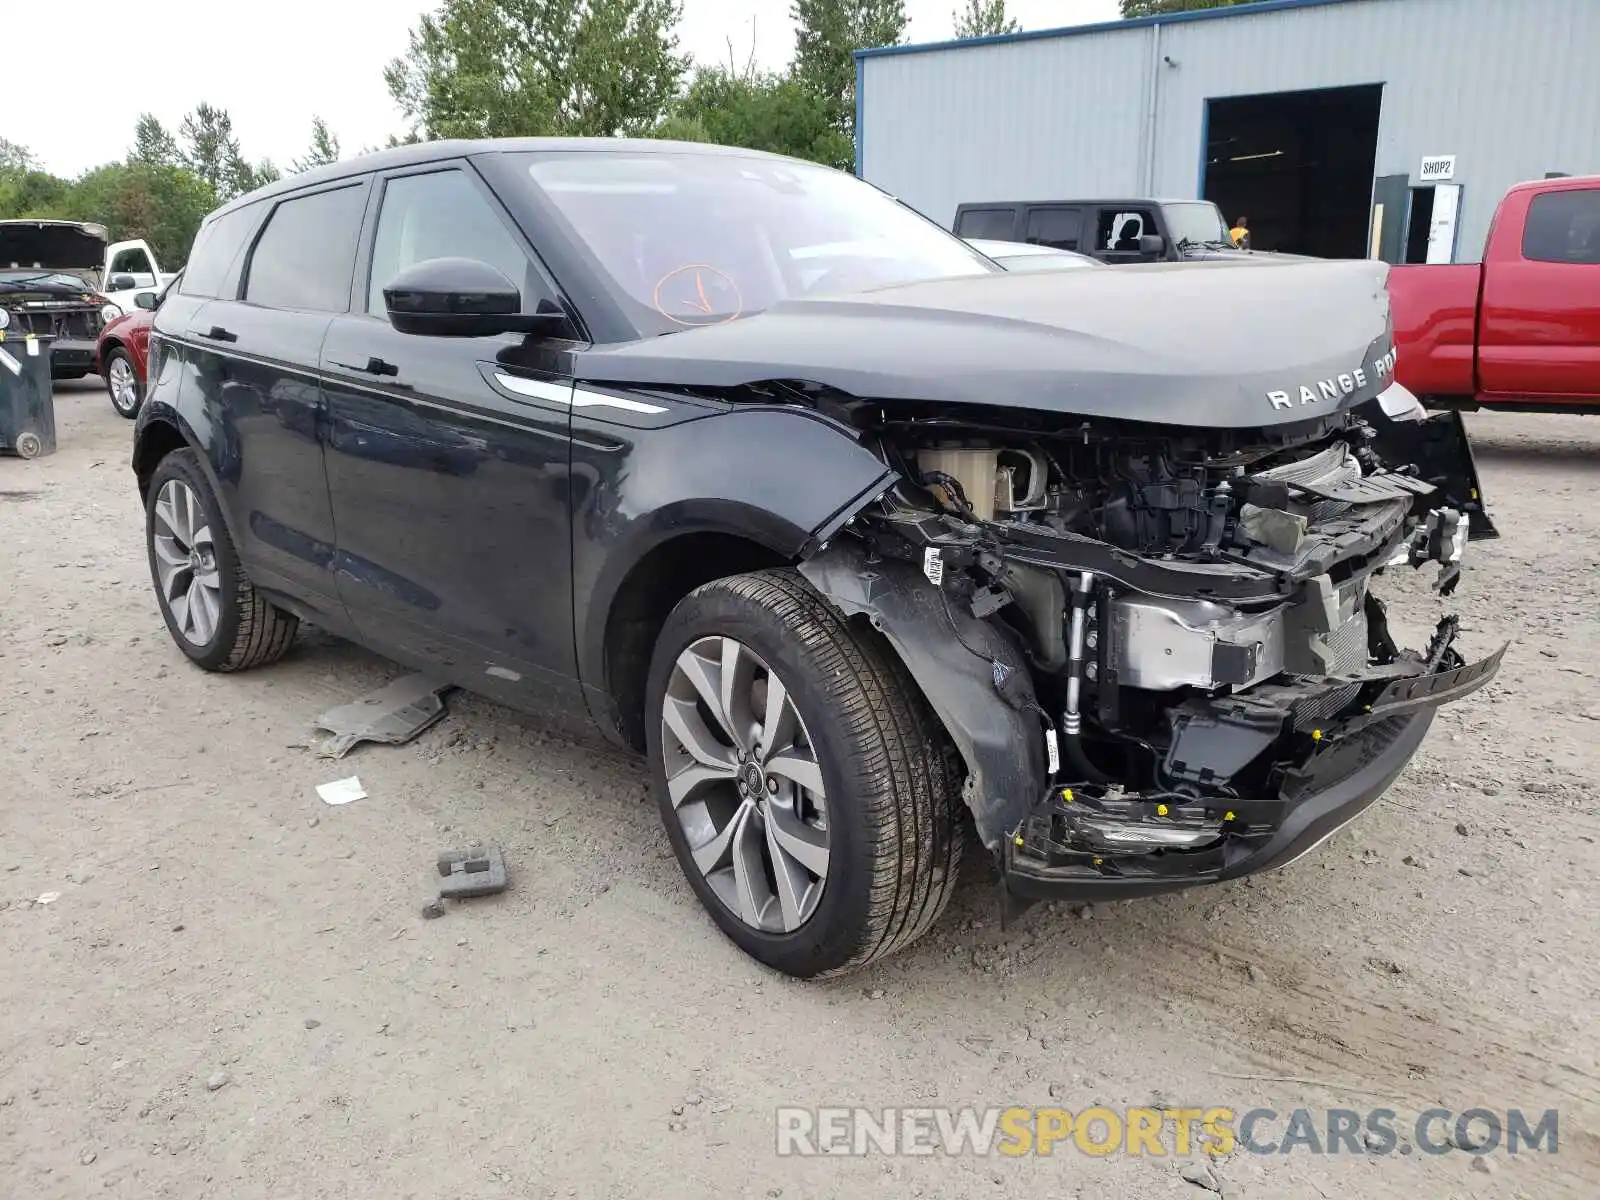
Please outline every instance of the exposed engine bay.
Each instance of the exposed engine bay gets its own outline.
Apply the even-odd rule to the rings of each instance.
[[[973,768],[968,794],[983,841],[1003,856],[1009,879],[1102,881],[1121,895],[1244,872],[1254,852],[1283,836],[1299,795],[1328,794],[1388,760],[1396,738],[1422,739],[1434,707],[1487,683],[1500,655],[1469,667],[1454,648],[1455,618],[1442,621],[1428,647],[1402,651],[1392,640],[1374,582],[1388,568],[1434,566],[1441,595],[1457,586],[1467,537],[1496,535],[1482,507],[1466,441],[1412,411],[1395,421],[1376,400],[1310,420],[1243,431],[1087,419],[1068,423],[1040,414],[876,405],[852,413],[902,480],[801,570],[847,612],[867,613],[905,658]],[[1375,799],[1410,755],[1407,750],[1372,794]]]

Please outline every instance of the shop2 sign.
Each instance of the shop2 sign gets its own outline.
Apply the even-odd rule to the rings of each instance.
[[[1423,184],[1453,181],[1456,161],[1456,155],[1436,155],[1424,157],[1421,162],[1418,182]]]

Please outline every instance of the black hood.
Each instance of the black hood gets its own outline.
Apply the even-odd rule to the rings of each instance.
[[[36,267],[53,270],[97,270],[103,266],[108,242],[108,231],[98,224],[57,221],[0,220],[0,269]]]
[[[1392,363],[1385,264],[1374,261],[1302,261],[1247,255],[1248,262],[1189,262],[1108,270],[994,274],[914,283],[844,297],[789,301],[747,319],[579,354],[576,373],[586,381],[664,386],[730,387],[772,379],[807,380],[862,398],[982,404],[1082,416],[1245,429],[1302,420],[1363,402],[1381,390]]]

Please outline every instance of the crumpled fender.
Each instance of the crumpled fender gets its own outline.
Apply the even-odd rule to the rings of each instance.
[[[969,773],[963,792],[984,846],[996,851],[1043,793],[1045,771],[1042,722],[1028,705],[1035,702],[1031,679],[1019,651],[989,624],[972,616],[909,563],[884,561],[868,563],[862,546],[852,538],[842,538],[797,565],[803,577],[846,616],[865,615],[897,653],[961,753]],[[1017,674],[1019,707],[1013,708],[996,691],[994,662]]]

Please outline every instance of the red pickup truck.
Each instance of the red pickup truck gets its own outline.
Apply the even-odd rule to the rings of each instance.
[[[1397,266],[1390,271],[1388,286],[1395,328],[1397,380],[1431,407],[1600,413],[1600,176],[1557,178],[1517,184],[1504,196],[1491,225],[1482,264]]]

